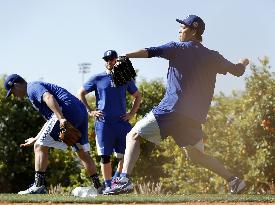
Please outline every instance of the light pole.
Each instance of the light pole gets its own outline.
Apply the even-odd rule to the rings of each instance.
[[[91,63],[80,63],[79,65],[78,63],[79,69],[79,73],[83,74],[82,75],[82,85],[84,82],[84,76],[85,74],[90,72],[90,69]]]

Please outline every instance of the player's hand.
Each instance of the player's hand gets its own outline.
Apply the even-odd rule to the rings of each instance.
[[[67,120],[64,118],[63,118],[59,120],[60,122],[60,126],[64,126],[64,124]]]
[[[105,114],[101,111],[99,110],[95,110],[97,111],[90,111],[89,114],[91,117],[103,117],[104,115]]]
[[[34,144],[36,140],[36,138],[32,137],[27,139],[26,139],[24,144],[20,144],[20,147],[26,147],[30,146]]]
[[[245,58],[246,59],[241,59],[240,58],[239,63],[243,64],[245,67],[249,64],[249,59]]]
[[[127,113],[123,115],[122,118],[124,121],[130,121],[134,116],[134,114],[128,113]]]

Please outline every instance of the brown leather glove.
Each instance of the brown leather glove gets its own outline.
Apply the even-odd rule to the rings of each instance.
[[[75,144],[81,137],[81,132],[73,126],[70,122],[67,121],[62,124],[64,125],[60,125],[60,132],[59,137],[61,140],[62,141],[69,146],[71,146]]]

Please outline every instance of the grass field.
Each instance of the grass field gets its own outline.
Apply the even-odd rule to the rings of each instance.
[[[237,195],[215,194],[203,194],[181,195],[142,195],[130,194],[111,196],[98,196],[94,198],[90,197],[82,198],[70,196],[53,194],[51,195],[47,194],[43,195],[28,195],[6,194],[0,194],[0,204],[5,202],[6,203],[91,203],[95,204],[104,203],[135,203],[139,204],[146,203],[161,203],[165,204],[170,203],[196,202],[253,202],[257,202],[270,203],[275,204],[275,195]]]

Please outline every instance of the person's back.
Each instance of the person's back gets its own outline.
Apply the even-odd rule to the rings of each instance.
[[[44,92],[50,92],[54,97],[61,108],[63,113],[69,120],[74,122],[74,124],[78,124],[74,119],[79,115],[81,114],[86,115],[86,110],[84,104],[77,98],[65,89],[57,85],[45,82],[40,81],[36,81],[34,82],[28,83],[27,88],[27,92],[29,99],[34,106],[34,107],[38,109],[45,118],[49,120],[53,113],[53,111],[43,102],[42,97]]]

